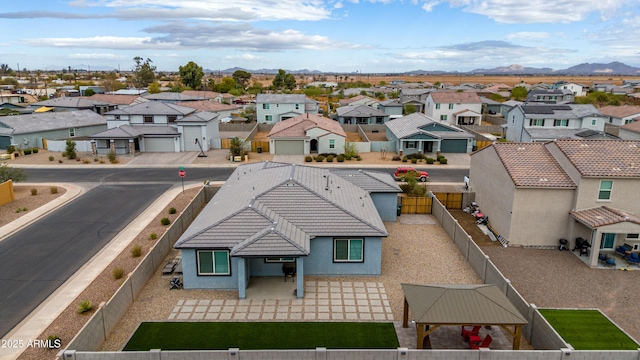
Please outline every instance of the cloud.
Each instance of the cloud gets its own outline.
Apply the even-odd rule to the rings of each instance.
[[[640,16],[635,15],[612,22],[601,28],[593,29],[585,29],[583,35],[588,42],[595,45],[600,49],[600,53],[608,59],[614,59],[620,61],[632,62],[637,64],[640,63]]]
[[[511,40],[518,39],[531,40],[535,40],[546,39],[551,37],[551,33],[545,32],[515,32],[517,33],[512,33],[506,36],[507,39]]]
[[[111,60],[116,60],[129,58],[121,55],[112,54],[108,53],[78,53],[76,54],[71,54],[67,57],[74,59],[90,59]]]
[[[123,50],[154,49],[157,50],[165,49],[169,50],[174,49],[178,45],[153,40],[151,37],[126,37],[104,36],[94,36],[96,37],[76,38],[35,38],[23,40],[27,45],[41,47],[60,47],[64,48],[68,47],[73,48],[97,48]]]
[[[428,1],[424,3],[423,3],[421,7],[424,11],[428,12],[432,12],[433,8],[441,2],[437,1]]]
[[[268,61],[268,58],[261,56],[255,55],[248,53],[244,53],[246,54],[234,55],[228,55],[224,57],[224,60],[235,61],[237,60],[242,61],[262,61],[260,62]]]

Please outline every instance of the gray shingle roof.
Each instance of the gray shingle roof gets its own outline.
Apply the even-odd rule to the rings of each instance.
[[[583,128],[575,129],[551,128],[527,128],[523,129],[534,139],[539,140],[547,140],[567,138],[581,139],[588,138],[592,139],[596,138],[605,139],[618,139],[615,137],[606,133]]]
[[[342,107],[336,109],[338,116],[364,117],[376,116],[381,117],[388,116],[388,114],[369,106],[363,105],[358,105],[354,106],[351,105]]]
[[[426,134],[434,138],[439,138],[443,137],[450,138],[472,138],[473,136],[465,131],[442,122],[436,122],[426,115],[419,113],[414,113],[403,117],[395,119],[386,123],[387,128],[399,139],[402,139],[417,134]],[[420,128],[435,123],[439,125],[452,130],[444,132],[428,131]]]
[[[358,186],[371,193],[384,192],[388,192],[397,193],[402,191],[395,180],[394,180],[390,174],[382,172],[361,170],[357,169],[330,169],[331,173],[336,175]]]
[[[229,248],[236,253],[246,255],[287,255],[286,251],[295,252],[308,251],[307,239],[319,236],[387,236],[387,233],[368,192],[361,188],[337,176],[332,176],[328,169],[280,163],[264,162],[239,166],[175,245],[176,248]],[[253,251],[265,251],[258,254]]]
[[[590,116],[604,117],[592,104],[564,104],[560,105],[556,104],[529,103],[521,106],[526,118],[562,119],[581,119]]]
[[[306,95],[302,94],[257,94],[256,99],[256,103],[267,103],[271,104],[275,103],[286,104],[292,103],[290,104],[300,103],[298,104],[306,103]]]
[[[122,108],[107,112],[105,115],[186,115],[195,112],[195,109],[164,102],[156,101],[147,101],[138,104]]]
[[[200,100],[204,100],[208,98],[201,96],[197,96],[174,92],[163,92],[159,93],[152,94],[148,93],[141,96],[149,100],[168,101],[183,101]]]
[[[109,129],[105,131],[91,135],[90,138],[97,139],[118,139],[116,138],[132,139],[139,136],[156,137],[166,137],[179,136],[180,134],[175,127],[164,125],[143,125],[139,126],[131,125],[121,125],[120,127]]]
[[[62,97],[46,100],[31,104],[36,106],[59,107],[65,108],[88,109],[92,109],[97,106],[115,105],[115,104],[82,97]]]
[[[80,110],[76,111],[50,112],[19,115],[11,116],[7,116],[0,118],[0,122],[6,127],[12,129],[12,135],[55,130],[60,129],[77,128],[90,126],[103,125],[106,127],[106,119],[102,116],[90,110]]]
[[[176,120],[175,122],[177,123],[184,122],[207,122],[211,121],[215,119],[220,115],[214,112],[200,111]]]

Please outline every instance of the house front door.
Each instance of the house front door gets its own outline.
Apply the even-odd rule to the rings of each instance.
[[[602,235],[600,249],[612,249],[614,248],[615,240],[615,233],[603,233]]]
[[[311,139],[310,144],[310,152],[315,153],[319,152],[318,151],[318,140],[316,139]]]

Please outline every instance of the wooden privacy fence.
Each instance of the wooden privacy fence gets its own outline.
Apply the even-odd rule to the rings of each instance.
[[[251,152],[257,152],[257,148],[260,147],[262,148],[262,152],[264,152],[268,153],[269,151],[269,141],[251,141]]]
[[[402,205],[401,214],[431,214],[432,210],[432,199],[428,197],[409,197],[400,195],[400,200]],[[447,209],[462,209],[462,203],[463,193],[434,193],[434,195]]]
[[[492,144],[494,142],[492,141],[476,141],[476,150],[479,150]]]
[[[228,149],[230,148],[230,144],[231,140],[230,138],[221,138],[221,148],[224,149]]]

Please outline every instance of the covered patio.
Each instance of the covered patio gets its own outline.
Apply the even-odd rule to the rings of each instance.
[[[528,323],[524,316],[518,311],[497,287],[491,284],[471,285],[445,285],[441,284],[429,285],[401,284],[404,295],[403,328],[408,328],[410,310],[416,324],[417,340],[417,349],[422,349],[425,338],[440,326],[484,326],[497,325],[502,327],[507,333],[513,337],[512,347],[515,351],[520,349],[522,326]]]

